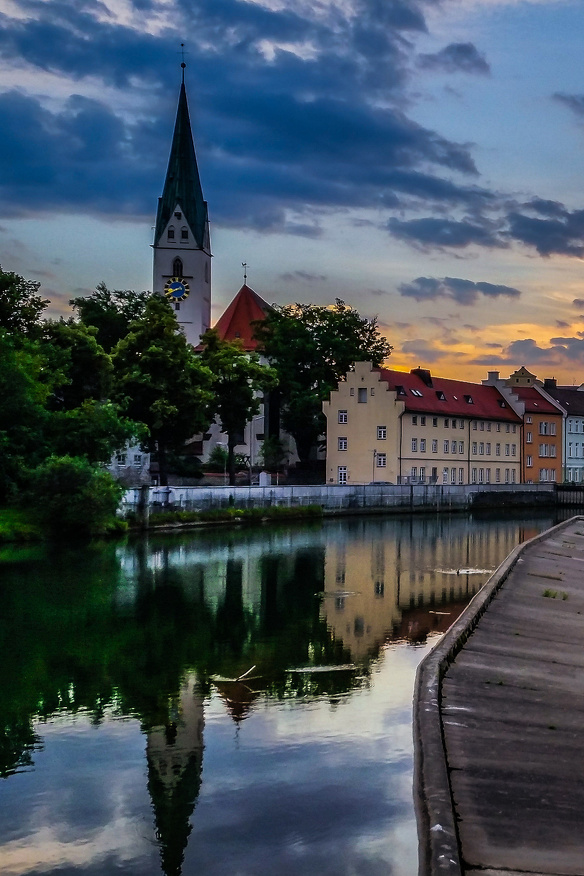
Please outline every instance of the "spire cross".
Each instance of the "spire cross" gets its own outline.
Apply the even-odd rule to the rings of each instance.
[[[242,266],[244,269],[244,284],[248,283],[247,282],[247,263],[243,261]]]
[[[184,86],[184,71],[186,66],[185,59],[185,47],[184,49],[185,44],[181,42],[181,51],[180,49],[182,59],[181,63],[182,75],[182,83]]]

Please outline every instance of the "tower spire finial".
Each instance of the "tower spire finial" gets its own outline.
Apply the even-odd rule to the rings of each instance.
[[[247,263],[243,261],[242,266],[244,269],[244,285],[248,284],[247,283]]]
[[[181,42],[181,54],[182,58],[181,65],[181,69],[182,83],[184,86],[184,71],[186,67],[185,58],[185,47],[184,49],[185,44]]]

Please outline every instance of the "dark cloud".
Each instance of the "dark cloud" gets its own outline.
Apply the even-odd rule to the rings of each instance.
[[[556,326],[559,328],[569,328],[571,324],[567,322],[562,320],[556,320]]]
[[[388,226],[390,232],[396,237],[423,249],[452,247],[457,248],[465,248],[471,245],[477,245],[489,248],[501,247],[506,246],[491,224],[484,221],[473,221],[469,219],[457,220],[430,217],[410,220],[389,219]]]
[[[377,297],[381,297],[390,294],[388,291],[380,288],[376,288],[374,289],[370,288],[366,290],[368,293]]]
[[[556,93],[552,96],[555,100],[565,105],[579,117],[584,117],[584,95],[573,95],[562,93]]]
[[[453,43],[434,54],[421,54],[419,60],[419,66],[424,69],[449,73],[463,72],[486,75],[490,74],[490,68],[485,58],[472,43]]]
[[[577,298],[573,300],[572,304],[576,307],[580,308],[584,307],[584,299]]]
[[[73,95],[63,111],[49,110],[42,99],[17,92],[1,95],[4,138],[0,157],[12,176],[0,180],[0,210],[5,214],[81,209],[97,214],[150,215],[160,189],[170,141],[175,97],[169,87],[169,46],[189,32],[187,77],[203,185],[216,223],[311,236],[320,235],[319,210],[353,207],[400,208],[413,199],[432,204],[469,206],[489,199],[489,193],[451,180],[449,174],[477,175],[469,147],[453,142],[411,120],[403,110],[403,93],[413,49],[405,35],[425,31],[425,0],[354,0],[352,7],[332,6],[327,13],[307,7],[272,10],[244,0],[175,0],[174,7],[144,0],[130,7],[137,14],[162,11],[169,25],[156,35],[116,21],[100,2],[20,0],[22,17],[0,16],[0,50],[5,61],[78,81],[90,77],[112,87],[136,92],[137,107],[148,92],[148,108],[142,117]],[[281,48],[278,44],[312,46],[308,56]],[[21,184],[25,190],[23,199],[14,196]]]
[[[412,282],[402,284],[397,288],[402,296],[412,297],[419,301],[433,300],[437,298],[447,298],[452,299],[463,305],[470,305],[476,303],[480,295],[491,298],[503,296],[511,298],[518,298],[521,294],[519,290],[503,285],[498,285],[480,281],[476,282],[465,279],[448,277],[440,278],[419,277]]]
[[[424,339],[416,339],[404,342],[401,346],[401,352],[408,355],[412,355],[418,357],[421,363],[432,363],[440,360],[446,357],[451,358],[454,354],[452,350],[446,351],[442,350],[431,341]]]
[[[279,279],[286,281],[294,281],[299,280],[305,282],[322,282],[327,280],[327,276],[322,274],[315,274],[301,270],[297,270],[293,272],[287,272],[279,275]]]
[[[521,243],[536,249],[539,254],[546,257],[555,254],[559,254],[581,258],[584,254],[584,210],[570,211],[560,205],[556,205],[557,209],[553,218],[541,218],[521,212],[511,211],[507,217],[508,225],[507,236]],[[525,206],[533,209],[533,201]]]

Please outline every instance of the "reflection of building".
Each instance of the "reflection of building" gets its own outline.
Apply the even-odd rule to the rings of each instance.
[[[523,537],[519,526],[490,524],[484,528],[464,518],[446,518],[438,521],[433,518],[420,518],[415,521],[356,522],[345,528],[345,540],[330,540],[327,552],[325,570],[325,595],[320,612],[334,634],[351,652],[352,659],[360,660],[375,652],[379,645],[391,638],[412,637],[402,623],[404,612],[419,623],[415,610],[422,609],[437,612],[450,611],[447,606],[463,602],[474,595],[501,561]],[[443,625],[433,617],[427,631],[440,630]]]
[[[197,690],[197,680],[195,674],[189,674],[185,679],[178,696],[169,706],[167,724],[151,728],[147,734],[146,752],[148,767],[148,786],[154,810],[157,838],[159,842],[163,873],[167,876],[179,876],[189,835],[191,831],[190,818],[195,807],[200,787],[203,755],[203,730],[204,724],[203,701]]]

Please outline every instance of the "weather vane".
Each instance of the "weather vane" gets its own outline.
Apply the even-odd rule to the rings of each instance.
[[[242,264],[241,262],[243,269],[244,267],[244,284],[248,283],[247,282],[247,264],[248,263],[244,262]]]

